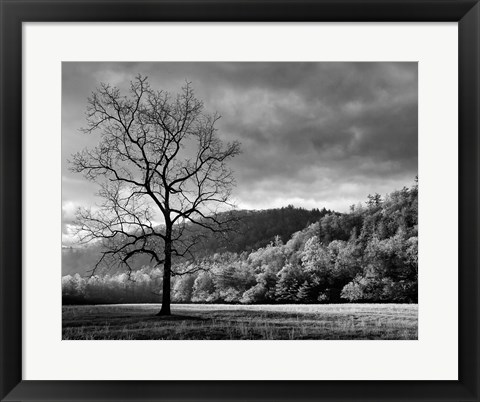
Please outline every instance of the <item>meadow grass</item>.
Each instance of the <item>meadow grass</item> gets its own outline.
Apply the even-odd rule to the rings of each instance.
[[[67,340],[186,340],[190,339],[215,340],[292,340],[315,339],[320,340],[409,339],[418,339],[418,306],[414,304],[348,304],[314,305],[198,305],[177,304],[172,305],[172,317],[155,317],[161,306],[156,304],[124,304],[122,305],[65,306],[62,309],[62,339]]]

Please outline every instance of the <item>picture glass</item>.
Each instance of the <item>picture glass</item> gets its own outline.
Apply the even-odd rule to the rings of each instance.
[[[76,62],[62,62],[62,148],[62,340],[418,340],[418,62]]]

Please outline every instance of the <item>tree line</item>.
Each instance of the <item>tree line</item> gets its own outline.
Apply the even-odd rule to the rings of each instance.
[[[322,303],[363,302],[386,302],[409,303],[418,302],[418,184],[416,180],[411,188],[404,188],[382,197],[378,194],[370,195],[365,203],[351,206],[348,213],[341,214],[324,210],[314,212],[319,218],[287,238],[284,232],[280,232],[263,247],[238,251],[237,245],[222,249],[213,239],[210,250],[217,250],[192,262],[179,260],[175,262],[177,275],[171,279],[172,302],[181,303]],[[163,277],[163,269],[145,265],[129,274],[119,272],[85,278],[78,274],[63,276],[62,287],[64,303],[143,303],[160,301]]]

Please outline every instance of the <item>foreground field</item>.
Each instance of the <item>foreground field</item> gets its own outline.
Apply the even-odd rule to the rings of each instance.
[[[172,305],[172,317],[160,317],[154,316],[161,306],[155,304],[141,305],[126,305],[64,306],[62,312],[64,340],[82,339],[87,340],[97,340],[120,339],[126,340],[141,339],[168,339],[172,340],[187,339],[215,339],[219,340],[246,339],[284,340],[291,339],[417,339],[418,328],[417,305],[409,304],[356,304],[320,305]]]

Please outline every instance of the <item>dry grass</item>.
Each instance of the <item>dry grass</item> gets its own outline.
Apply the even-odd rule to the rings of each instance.
[[[63,307],[63,340],[77,339],[88,340],[136,339],[171,340],[192,339],[213,340],[254,339],[258,340],[313,339],[335,340],[344,339],[418,339],[418,305],[409,304],[354,304],[318,305],[172,305],[172,317],[158,317],[154,315],[160,309],[160,305],[146,304],[144,305],[121,305],[67,306]]]

